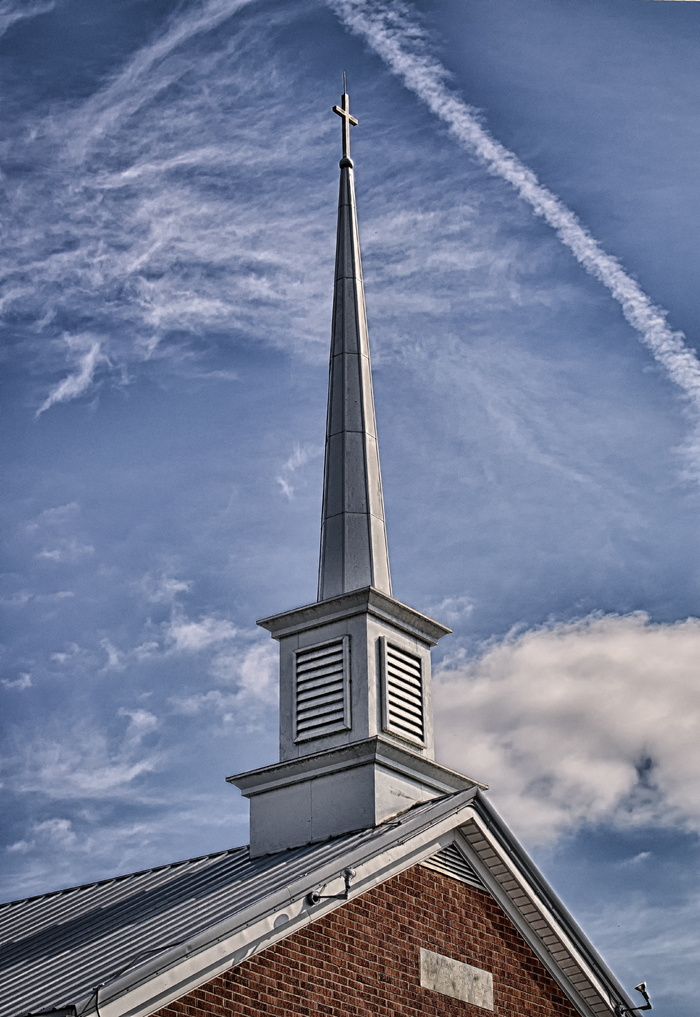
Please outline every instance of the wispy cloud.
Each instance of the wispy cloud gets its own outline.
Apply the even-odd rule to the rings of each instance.
[[[622,969],[630,972],[630,984],[649,976],[646,972],[655,971],[653,981],[648,984],[653,1003],[662,993],[668,1012],[694,1012],[693,1007],[685,1011],[683,1005],[697,993],[697,958],[700,947],[700,894],[691,891],[684,899],[674,896],[670,899],[662,895],[660,900],[654,901],[651,892],[646,900],[638,893],[628,900],[597,901],[595,908],[585,911],[581,916],[585,928],[608,961],[618,972]],[[658,958],[663,958],[663,964],[658,964]]]
[[[114,132],[120,121],[134,114],[146,104],[152,102],[159,94],[180,77],[183,68],[166,64],[168,57],[199,35],[210,32],[250,4],[253,0],[201,0],[184,11],[180,10],[172,18],[166,29],[135,55],[112,82],[88,101],[81,109],[77,121],[78,130],[73,134],[74,155],[81,161],[85,158],[86,148],[109,132]],[[181,165],[184,157],[180,157],[174,165]]]
[[[24,690],[31,687],[33,685],[30,673],[24,672],[16,679],[0,679],[0,681],[5,688],[10,689]]]
[[[60,563],[72,563],[77,562],[94,554],[94,546],[83,543],[75,537],[62,539],[60,546],[49,549],[44,549],[37,554],[37,558]]]
[[[99,800],[105,801],[135,796],[135,782],[141,777],[153,771],[159,764],[158,751],[143,746],[143,738],[157,728],[157,719],[144,710],[119,710],[119,716],[128,718],[127,728],[118,739],[112,738],[85,722],[78,722],[69,738],[46,730],[40,738],[23,745],[17,760],[5,759],[5,768],[14,772],[13,785],[18,792],[41,792],[43,797],[51,799]]]
[[[55,6],[55,0],[4,0],[0,5],[0,38],[16,23],[22,20],[30,19],[51,11]]]
[[[131,368],[157,359],[163,368],[201,378],[231,381],[237,374],[219,360],[219,349],[241,334],[254,341],[286,347],[292,338],[299,350],[314,346],[317,317],[327,295],[315,256],[319,243],[331,240],[307,213],[322,201],[300,167],[290,167],[285,153],[294,134],[297,146],[311,154],[328,127],[308,100],[293,125],[278,89],[275,48],[265,39],[298,15],[298,10],[250,13],[265,30],[253,35],[242,17],[249,0],[211,0],[178,8],[163,31],[132,56],[115,77],[88,98],[30,114],[26,130],[15,141],[16,154],[32,171],[7,181],[7,232],[0,262],[2,312],[22,321],[20,336],[35,365],[52,379],[38,401],[37,415],[86,394],[104,377],[121,384],[131,379]],[[310,207],[291,206],[278,178],[281,170],[310,196]],[[229,115],[231,97],[236,95],[236,117]],[[172,87],[186,79],[187,88]]]
[[[6,872],[0,888],[2,899],[7,900],[100,878],[106,873],[133,871],[135,868],[201,853],[200,832],[206,831],[206,846],[211,849],[244,839],[247,820],[232,807],[230,811],[222,807],[221,795],[189,795],[181,788],[178,795],[178,807],[174,809],[169,795],[166,808],[153,798],[148,818],[125,816],[109,807],[104,808],[93,802],[77,810],[57,811],[55,803],[49,803],[47,817],[30,821],[5,848]]]
[[[60,381],[51,391],[36,412],[36,418],[57,403],[67,402],[78,397],[91,387],[96,371],[100,363],[108,363],[108,358],[102,353],[101,342],[89,336],[80,336],[65,336],[64,341],[76,363],[76,370]]]
[[[455,624],[462,623],[472,614],[474,608],[474,604],[468,597],[462,596],[450,596],[442,599],[440,602],[430,606],[429,612],[438,618],[451,625]]]
[[[142,577],[137,586],[140,591],[144,593],[150,602],[156,604],[174,604],[180,594],[189,592],[192,587],[192,581],[179,579],[170,571],[156,576],[149,573]]]
[[[292,479],[297,471],[308,463],[319,457],[323,452],[323,446],[318,444],[309,444],[302,446],[297,443],[294,447],[293,451],[285,462],[276,478],[282,493],[287,499],[293,500],[295,491]]]
[[[76,501],[66,504],[48,508],[24,525],[25,532],[33,542],[39,543],[42,548],[34,553],[35,559],[62,564],[74,564],[94,556],[95,548],[84,535],[81,518],[81,507]],[[44,599],[52,598],[58,600],[71,598],[70,591],[60,591],[56,594],[44,595]]]
[[[218,719],[248,733],[264,730],[277,703],[278,694],[277,671],[278,655],[275,648],[266,640],[245,648],[238,647],[231,651],[217,654],[212,663],[211,673],[224,686],[188,696],[173,697],[172,703],[176,711],[189,715],[214,712]]]
[[[696,414],[700,413],[700,362],[693,350],[685,344],[683,333],[670,329],[666,312],[655,304],[615,257],[606,253],[574,213],[535,176],[515,155],[496,140],[483,125],[478,112],[447,85],[448,73],[431,52],[428,38],[420,27],[410,6],[401,0],[380,4],[373,0],[327,0],[345,25],[364,39],[404,83],[447,125],[452,135],[493,173],[510,184],[538,215],[547,222],[585,270],[602,283],[621,307],[623,315],[689,402]]]
[[[697,698],[697,661],[700,650],[700,620],[693,618],[673,624],[652,624],[644,614],[625,616],[592,616],[577,622],[545,626],[493,644],[475,659],[457,661],[439,671],[436,680],[436,729],[440,735],[440,758],[463,771],[488,780],[495,800],[525,837],[544,843],[584,824],[607,822],[623,826],[648,824],[667,825],[700,831],[700,711]]]
[[[102,670],[106,671],[110,670],[115,671],[123,671],[125,667],[124,656],[113,644],[109,639],[105,637],[100,641],[100,645],[107,655],[107,661]]]
[[[183,615],[176,613],[167,625],[165,640],[165,644],[169,651],[175,653],[196,653],[216,647],[235,638],[239,631],[229,620],[213,617],[203,617],[196,621],[191,620]]]

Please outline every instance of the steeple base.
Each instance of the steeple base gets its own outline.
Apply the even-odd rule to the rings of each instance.
[[[343,834],[376,826],[416,804],[459,790],[474,787],[485,789],[485,785],[403,748],[383,737],[377,736],[308,756],[282,762],[227,778],[250,800],[250,854],[255,857],[325,840]]]

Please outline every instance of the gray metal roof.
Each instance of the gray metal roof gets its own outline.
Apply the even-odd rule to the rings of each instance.
[[[95,1003],[95,988],[110,985],[116,993],[124,979],[142,980],[184,950],[187,957],[198,936],[218,936],[222,929],[247,928],[253,916],[274,910],[281,901],[296,899],[338,873],[348,863],[362,866],[367,858],[387,858],[387,872],[406,858],[414,839],[452,819],[464,821],[467,807],[482,825],[470,832],[488,839],[485,848],[470,856],[488,890],[492,876],[516,908],[503,903],[517,925],[519,912],[537,937],[536,921],[525,915],[525,909],[535,907],[537,921],[546,914],[565,932],[565,944],[554,928],[555,946],[571,954],[571,973],[564,975],[573,987],[581,978],[593,994],[595,1006],[581,1013],[610,1013],[606,999],[630,1001],[600,957],[486,800],[472,787],[412,807],[398,817],[376,827],[320,843],[252,859],[246,846],[22,900],[0,905],[0,1017],[13,1017],[55,1010],[55,1017],[70,1017],[78,1005],[77,1017]],[[563,973],[565,966],[540,934],[542,943]],[[515,869],[523,873],[524,885],[512,877]],[[469,836],[468,827],[458,822],[460,833]],[[499,866],[509,871],[499,880]],[[592,984],[599,979],[603,996]],[[464,878],[462,859],[457,878]],[[515,898],[524,892],[524,905]]]
[[[308,875],[387,832],[387,826],[401,824],[397,822],[305,847],[251,860],[246,846],[5,904],[0,906],[0,1017],[13,1017],[67,1006],[83,999],[99,984],[111,980],[118,974],[152,958],[158,952],[189,939],[284,888],[289,883]],[[431,811],[435,801],[409,809],[405,816]]]

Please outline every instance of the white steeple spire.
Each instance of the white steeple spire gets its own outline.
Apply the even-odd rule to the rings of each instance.
[[[280,762],[228,778],[250,799],[251,857],[378,825],[415,804],[455,790],[474,786],[476,782],[434,762],[430,650],[450,629],[392,598],[377,444],[369,350],[349,136],[354,119],[349,112],[349,97],[344,89],[341,106],[332,107],[343,119],[343,133],[327,425],[318,601],[259,621],[280,644]]]
[[[343,154],[340,164],[340,181],[326,435],[318,594],[319,601],[370,586],[392,596],[375,418],[369,345],[355,196],[353,163],[350,157],[350,126],[359,122],[349,114],[349,95],[344,91],[340,105],[332,108],[343,120]]]

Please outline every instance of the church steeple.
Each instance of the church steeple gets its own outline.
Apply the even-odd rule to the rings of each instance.
[[[341,105],[333,108],[343,121],[343,156],[340,162],[340,189],[329,383],[318,601],[259,621],[280,644],[280,762],[229,778],[250,799],[251,857],[378,825],[415,804],[477,783],[434,762],[430,650],[450,629],[392,598],[380,476],[352,162],[349,154],[350,126],[358,122],[349,113],[349,96],[344,88]]]
[[[326,435],[318,594],[319,601],[358,589],[372,586],[391,597],[391,584],[376,429],[369,345],[355,195],[353,162],[350,157],[350,126],[359,123],[349,112],[349,96],[344,89],[340,105],[332,108],[342,119],[343,154],[340,163],[340,181]]]

